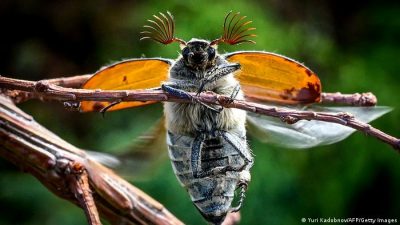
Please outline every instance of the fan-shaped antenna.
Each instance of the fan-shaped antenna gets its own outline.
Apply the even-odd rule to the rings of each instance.
[[[160,12],[159,15],[153,15],[154,19],[152,20],[147,20],[149,24],[148,25],[144,25],[145,30],[141,32],[142,36],[139,40],[150,39],[155,41],[166,45],[174,42],[178,42],[183,45],[186,45],[186,42],[181,39],[174,37],[175,27],[175,25],[173,17],[171,13],[167,11],[167,13],[165,14]]]
[[[223,33],[222,37],[212,41],[210,45],[216,45],[220,43],[221,42],[233,45],[242,43],[247,42],[255,44],[255,41],[247,39],[247,38],[254,37],[257,35],[248,33],[248,32],[257,29],[253,27],[247,27],[246,29],[246,26],[253,22],[251,21],[245,20],[247,16],[240,16],[240,12],[234,13],[233,14],[231,10],[226,16],[224,22],[223,29]]]

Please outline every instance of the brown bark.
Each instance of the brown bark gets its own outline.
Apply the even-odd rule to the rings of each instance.
[[[124,180],[110,170],[90,158],[85,152],[63,140],[34,121],[32,117],[19,110],[9,99],[0,94],[0,155],[33,175],[55,194],[83,208],[87,216],[89,224],[100,225],[97,209],[102,217],[114,224],[178,224],[183,224],[162,205],[140,190]]]

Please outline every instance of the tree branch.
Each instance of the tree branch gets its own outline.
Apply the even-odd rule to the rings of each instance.
[[[85,168],[84,165],[77,162],[73,162],[68,165],[66,172],[68,173],[67,177],[70,188],[75,197],[78,201],[81,207],[84,211],[89,225],[101,225],[100,217],[99,217],[97,208],[95,204],[95,201],[92,194],[89,183],[89,177]]]
[[[96,206],[102,216],[113,224],[146,224],[179,225],[183,224],[160,204],[149,196],[121,178],[113,172],[90,158],[85,152],[66,142],[34,121],[32,117],[19,110],[8,98],[0,95],[0,155],[33,175],[55,194],[83,208],[88,217],[89,224],[94,225],[101,224],[97,213]]]
[[[62,87],[69,88],[80,88],[92,75],[76,75],[78,76],[56,78],[38,81],[37,82],[18,80],[0,76],[0,88],[5,88],[7,89],[2,91],[8,96],[11,97],[15,103],[20,103],[26,101],[30,99],[39,98],[37,99],[48,100],[47,96],[41,96],[35,95],[35,93],[32,89],[26,91],[22,90],[36,85],[45,84],[51,84]],[[322,93],[321,99],[321,103],[334,103],[350,105],[357,106],[373,106],[377,104],[377,99],[375,95],[371,92],[359,94],[360,93],[352,94],[343,94],[339,92],[334,93]],[[12,88],[17,83],[18,88]]]
[[[98,90],[78,89],[61,87],[48,80],[37,81],[37,82],[13,79],[12,78],[0,77],[0,88],[11,90],[25,91],[40,99],[53,100],[78,103],[81,101],[106,101],[110,102],[129,101],[162,101],[185,102],[190,102],[190,100],[171,95],[160,90]],[[210,92],[202,93],[197,97],[195,93],[191,93],[193,97],[204,103],[220,105],[227,108],[236,108],[251,112],[279,118],[284,122],[289,123],[294,123],[300,120],[316,120],[335,123],[350,127],[372,136],[390,145],[399,152],[400,148],[400,140],[356,119],[352,115],[345,113],[331,113],[289,110],[276,107],[271,107],[253,102],[238,100],[233,100],[227,96],[223,96]],[[348,95],[341,98],[342,94],[336,93],[332,94],[325,94],[325,99],[329,99],[328,102],[337,102],[345,98],[345,102],[349,103],[351,99],[361,102],[376,102],[375,96],[369,93],[361,95],[360,94]],[[367,101],[368,97],[375,98],[375,101]]]

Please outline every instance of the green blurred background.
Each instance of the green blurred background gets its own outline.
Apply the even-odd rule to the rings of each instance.
[[[35,80],[74,75],[92,73],[105,64],[123,59],[143,56],[177,58],[179,47],[175,44],[165,46],[149,41],[139,41],[139,33],[146,19],[156,12],[169,10],[175,17],[178,37],[188,40],[193,37],[213,39],[221,35],[222,23],[225,15],[229,10],[239,11],[250,18],[257,29],[256,45],[220,46],[219,52],[227,52],[241,50],[264,50],[285,55],[304,63],[320,76],[324,91],[349,93],[370,91],[377,95],[380,105],[392,106],[394,110],[371,124],[390,134],[400,137],[400,104],[399,97],[400,7],[396,1],[319,1],[315,0],[219,1],[214,0],[196,1],[159,1],[78,1],[1,0],[0,7],[1,44],[0,49],[0,74],[17,78]],[[337,144],[315,148],[305,151],[290,150],[263,144],[249,136],[249,142],[257,158],[252,171],[253,177],[242,212],[242,224],[300,224],[300,218],[337,217],[396,218],[400,224],[400,156],[390,146],[357,132],[349,138]],[[161,105],[108,113],[104,119],[98,113],[82,114],[67,111],[58,103],[31,101],[20,106],[42,124],[66,140],[79,147],[113,153],[127,145],[162,115]],[[83,212],[72,204],[54,196],[29,174],[25,174],[4,160],[0,158],[0,225],[19,224],[29,225],[58,224],[66,225],[87,224]],[[205,224],[202,219],[173,175],[170,164],[167,159],[158,161],[158,165],[134,183],[163,204],[187,224]]]

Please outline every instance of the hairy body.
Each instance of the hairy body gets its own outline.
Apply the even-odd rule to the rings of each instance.
[[[199,104],[165,102],[164,108],[167,119],[167,127],[172,133],[191,136],[195,135],[200,131],[207,132],[211,132],[214,130],[221,130],[233,132],[239,134],[246,130],[245,129],[246,111],[233,108],[225,108],[219,113],[210,110],[204,106]],[[201,79],[203,79],[205,75],[205,71],[190,71],[185,65],[182,57],[173,65],[170,71],[170,76],[167,84],[176,84],[181,89],[188,92],[195,92],[201,87]],[[234,78],[232,73],[231,73],[216,81],[205,85],[204,91],[211,91],[218,94],[230,96],[238,86],[239,82]],[[216,65],[228,64],[228,62],[217,55]],[[240,90],[235,97],[237,99],[244,99],[243,94]],[[191,74],[193,79],[182,74]]]
[[[164,102],[164,110],[166,118],[168,152],[174,171],[181,185],[187,189],[192,201],[205,219],[214,224],[221,224],[229,211],[238,211],[244,198],[244,193],[250,180],[249,170],[254,162],[247,144],[245,124],[246,120],[246,111],[230,108],[215,109],[211,106],[194,101],[190,103],[184,103]],[[195,39],[187,43],[186,47],[182,51],[182,55],[170,69],[169,78],[162,86],[165,91],[192,99],[188,92],[212,91],[218,94],[231,96],[237,99],[244,99],[243,94],[240,90],[239,82],[235,79],[232,72],[240,68],[239,64],[231,64],[217,54],[215,50],[208,41]],[[231,207],[237,187],[241,189],[239,204],[236,208]]]

